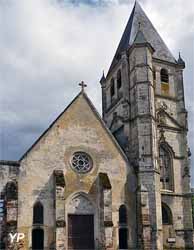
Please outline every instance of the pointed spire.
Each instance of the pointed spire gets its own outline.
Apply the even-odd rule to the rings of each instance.
[[[109,70],[109,73],[111,70],[117,62],[117,59],[120,54],[124,51],[128,50],[131,45],[133,44],[139,29],[139,23],[140,25],[140,29],[142,32],[146,41],[155,49],[155,51],[153,55],[155,58],[174,63],[176,63],[175,59],[162,39],[145,13],[138,2],[139,1],[135,1],[135,3],[129,19],[123,34],[116,52]]]
[[[181,53],[179,51],[179,57],[177,61],[178,64],[184,68],[185,68],[185,63],[181,56]]]

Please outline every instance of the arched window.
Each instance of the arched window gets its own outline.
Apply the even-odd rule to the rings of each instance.
[[[111,97],[111,102],[113,98],[113,97],[115,94],[115,88],[114,79],[111,79],[110,93]]]
[[[44,218],[43,220],[44,216],[43,205],[42,206],[41,202],[36,202],[33,208],[33,224],[43,224]]]
[[[166,204],[162,203],[162,224],[165,225],[171,225],[173,224],[172,219],[172,214],[170,209]]]
[[[160,178],[161,188],[166,190],[170,190],[173,191],[173,178],[172,163],[172,159],[171,154],[168,149],[167,146],[163,145],[160,145],[159,149],[160,165]]]
[[[44,248],[44,233],[43,229],[39,228],[35,228],[37,229],[33,229],[32,234],[32,250],[43,250]]]
[[[119,209],[119,249],[128,249],[128,236],[127,219],[127,209],[125,205],[121,205]]]
[[[120,89],[122,85],[122,79],[121,74],[121,70],[118,70],[117,75],[117,88]]]
[[[18,191],[17,190],[17,184],[13,182],[8,182],[6,186],[6,199],[9,200],[17,200]]]
[[[125,205],[121,205],[119,209],[119,224],[127,224],[127,210]]]
[[[165,69],[161,69],[160,75],[161,77],[161,82],[164,83],[169,83],[169,78],[168,71]]]

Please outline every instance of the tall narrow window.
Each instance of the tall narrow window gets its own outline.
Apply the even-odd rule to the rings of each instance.
[[[121,205],[119,209],[119,249],[128,249],[128,235],[127,218],[127,209],[125,205]]]
[[[165,69],[161,69],[160,75],[161,79],[161,94],[168,95],[169,93],[169,78],[168,71]]]
[[[17,188],[17,184],[14,182],[8,182],[6,186],[6,199],[9,200],[17,200],[17,193],[18,195]]]
[[[160,165],[160,176],[161,188],[167,190],[173,190],[173,179],[172,162],[172,158],[170,153],[166,146],[162,145],[161,144],[159,149]]]
[[[33,229],[32,234],[32,250],[43,250],[44,248],[44,233],[43,229],[39,228],[35,228],[37,229]]]
[[[161,69],[161,82],[164,83],[168,83],[169,81],[168,71],[165,69]]]
[[[119,209],[119,222],[120,226],[122,224],[127,224],[127,210],[125,205],[121,205]]]
[[[156,71],[154,67],[153,68],[153,79],[155,82],[156,78]]]
[[[121,74],[121,70],[118,70],[117,75],[117,88],[120,89],[122,85],[122,79]]]
[[[171,225],[173,224],[172,219],[172,214],[170,209],[166,204],[162,203],[162,224],[165,225]]]
[[[42,202],[36,202],[33,208],[33,224],[43,224],[44,219],[43,221],[44,214],[43,207],[44,206],[40,203]]]
[[[111,102],[113,98],[113,97],[115,94],[115,86],[114,79],[111,79],[110,93],[111,97]]]

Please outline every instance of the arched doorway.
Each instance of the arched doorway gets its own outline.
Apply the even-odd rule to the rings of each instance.
[[[43,229],[39,228],[35,228],[37,229],[33,229],[32,234],[32,250],[44,250],[44,233]]]
[[[128,235],[127,218],[127,209],[125,205],[124,204],[120,206],[119,211],[119,249],[128,249]]]
[[[164,203],[162,203],[162,217],[163,233],[163,244],[165,248],[168,248],[169,246],[168,240],[169,238],[174,239],[173,221],[172,214],[172,213],[169,207]]]
[[[94,236],[94,209],[93,205],[85,195],[79,194],[78,194],[69,202],[67,211],[68,233],[68,250],[87,249],[91,250],[95,249]]]

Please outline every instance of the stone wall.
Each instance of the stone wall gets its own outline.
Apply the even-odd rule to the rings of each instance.
[[[158,223],[160,242],[159,244],[161,249],[163,248],[163,241],[167,248],[170,244],[166,243],[166,238],[170,237],[169,229],[162,228],[161,205],[161,200],[168,205],[177,219],[173,226],[174,233],[177,242],[171,245],[178,249],[185,248],[189,249],[193,246],[191,238],[192,232],[191,206],[190,183],[189,148],[187,142],[187,112],[185,108],[183,74],[184,64],[166,62],[155,58],[150,54],[147,53],[145,47],[150,45],[145,43],[138,45],[138,49],[134,49],[134,44],[125,52],[128,58],[127,63],[128,71],[126,74],[126,68],[122,68],[122,58],[118,61],[108,74],[108,78],[104,80],[103,86],[106,91],[106,95],[110,108],[103,110],[104,119],[113,133],[122,126],[124,127],[123,132],[128,144],[124,149],[131,163],[138,172],[142,169],[154,168],[158,174],[144,173],[140,173],[138,181],[148,189],[150,200],[150,210],[155,206],[157,213],[151,211],[150,216],[156,215]],[[172,166],[173,191],[161,190],[158,184],[160,183],[160,169],[159,146],[162,142],[167,145],[171,154]],[[116,77],[116,73],[121,68],[123,77],[122,82],[123,99],[118,100],[111,105],[109,99],[110,94],[109,91],[111,79]],[[161,69],[167,70],[169,79],[168,83],[161,83]],[[156,189],[155,196],[151,195],[150,190]],[[153,122],[149,122],[149,115],[153,118]],[[144,114],[149,114],[148,117],[143,119]],[[164,239],[162,239],[162,229],[164,234]],[[152,227],[156,225],[151,221]],[[150,90],[148,86],[153,86]],[[180,209],[176,210],[177,205]],[[125,116],[126,112],[129,115]]]
[[[130,221],[129,226],[129,244],[132,248],[136,242],[135,204],[136,202],[135,196],[136,184],[135,177],[131,169],[125,156],[96,114],[88,102],[87,98],[80,94],[73,103],[34,146],[21,162],[21,169],[19,179],[19,201],[18,230],[25,233],[25,242],[24,249],[31,248],[32,214],[33,204],[38,200],[42,202],[44,209],[45,248],[49,248],[53,243],[56,236],[57,238],[57,249],[67,249],[68,223],[68,213],[74,211],[74,207],[70,208],[76,194],[82,193],[93,205],[95,217],[95,249],[118,249],[118,211],[121,204],[125,203],[128,208]],[[93,166],[91,172],[84,174],[78,174],[72,169],[71,160],[73,154],[80,151],[85,152],[91,157]],[[111,195],[107,189],[100,192],[99,173],[106,173],[108,179],[111,185]],[[64,175],[64,186],[62,187],[56,183],[54,176],[60,172]],[[111,217],[109,213],[110,208],[112,210]],[[127,180],[131,180],[129,184]],[[106,200],[111,198],[111,201]]]
[[[0,161],[0,196],[1,202],[0,225],[0,249],[2,249],[5,247],[8,249],[10,245],[10,241],[9,234],[12,230],[12,232],[16,232],[17,228],[17,213],[18,209],[17,196],[17,188],[19,169],[19,164],[18,162],[8,161]],[[14,184],[15,189],[10,188],[10,184]],[[8,194],[8,192],[13,192],[15,197],[11,197],[12,194]]]

